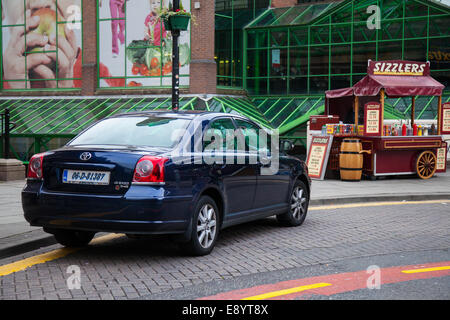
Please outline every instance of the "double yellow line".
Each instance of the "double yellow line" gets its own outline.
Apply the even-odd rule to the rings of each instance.
[[[38,255],[15,262],[6,265],[0,266],[0,276],[4,276],[13,273],[24,270],[32,266],[54,260],[66,256],[70,254],[78,251],[83,248],[63,248],[55,250],[42,254]],[[103,236],[93,239],[90,243],[91,245],[95,245],[118,238],[123,237],[123,234],[111,234]]]
[[[450,203],[450,199],[443,199],[441,200],[435,200],[413,201],[403,201],[381,202],[358,203],[347,204],[335,205],[313,206],[309,208],[310,211],[327,210],[339,209],[352,208],[366,207],[389,206],[401,205],[422,204],[435,204],[440,203],[444,204]]]

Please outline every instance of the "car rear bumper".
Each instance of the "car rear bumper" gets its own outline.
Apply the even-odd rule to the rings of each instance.
[[[192,196],[167,196],[163,186],[132,186],[124,195],[116,196],[85,194],[65,193],[46,190],[42,187],[42,183],[27,183],[22,193],[22,203],[25,219],[33,226],[41,226],[47,229],[67,229],[84,230],[100,232],[111,232],[137,234],[170,234],[184,233],[189,225],[191,213]]]

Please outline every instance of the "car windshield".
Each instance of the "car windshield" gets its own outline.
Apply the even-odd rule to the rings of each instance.
[[[80,145],[118,145],[144,147],[151,147],[174,148],[179,142],[183,133],[187,128],[191,120],[187,119],[166,117],[142,116],[135,116],[131,117],[120,117],[107,119],[100,122],[93,126],[70,142],[69,145],[73,146]]]

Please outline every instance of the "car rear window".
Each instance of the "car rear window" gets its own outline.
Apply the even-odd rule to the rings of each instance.
[[[191,121],[190,119],[163,117],[133,116],[135,117],[121,117],[106,119],[96,124],[71,141],[69,145],[117,145],[132,146],[153,147],[174,148],[179,142],[182,136],[183,131],[185,131]]]

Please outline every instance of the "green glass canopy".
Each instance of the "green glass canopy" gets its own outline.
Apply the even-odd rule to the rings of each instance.
[[[307,4],[281,8],[269,8],[258,17],[245,27],[247,28],[264,27],[286,26],[293,25],[303,25],[308,24],[316,18],[338,6],[342,1],[336,1],[338,2],[315,4]]]

